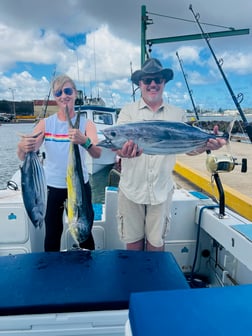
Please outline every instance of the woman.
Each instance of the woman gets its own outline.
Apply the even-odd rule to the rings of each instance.
[[[44,141],[46,156],[44,167],[46,177],[48,192],[47,207],[45,219],[45,224],[46,232],[44,246],[45,251],[59,251],[62,232],[63,230],[63,218],[64,204],[67,198],[67,191],[66,180],[68,156],[70,140],[74,145],[78,143],[81,157],[85,187],[88,193],[88,202],[90,207],[92,207],[91,198],[91,190],[88,178],[88,174],[85,157],[87,152],[94,158],[99,158],[101,154],[101,148],[96,146],[98,139],[96,128],[93,122],[84,118],[80,118],[80,124],[79,129],[70,128],[66,114],[66,105],[73,125],[75,123],[77,115],[74,109],[77,92],[74,81],[69,77],[65,75],[60,75],[52,82],[52,91],[56,102],[58,106],[58,111],[57,113],[39,121],[34,129],[33,134],[39,134],[38,138],[31,135],[23,136],[18,144],[18,149],[17,153],[20,160],[24,160],[26,153],[33,151],[38,151]],[[87,240],[79,246],[82,248],[94,249],[94,241],[91,233]]]

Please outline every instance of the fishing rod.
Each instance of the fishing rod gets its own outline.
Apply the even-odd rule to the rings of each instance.
[[[189,85],[186,77],[187,77],[185,73],[184,72],[183,66],[182,65],[182,61],[178,54],[178,52],[176,52],[176,55],[180,64],[180,65],[185,81],[189,94],[193,107],[197,120],[199,120],[198,111],[194,102],[193,96],[192,95],[192,91],[189,87]]]
[[[235,103],[237,109],[244,123],[244,126],[247,133],[249,137],[251,142],[252,142],[252,124],[248,122],[246,117],[241,107],[239,102],[232,89],[230,85],[222,68],[222,63],[218,61],[209,41],[209,37],[208,37],[207,33],[205,33],[199,21],[199,17],[200,17],[198,13],[196,15],[193,9],[191,4],[189,8],[193,14],[194,17],[201,31],[202,35],[202,36],[205,40],[210,50],[219,70],[230,93],[234,103]],[[243,96],[242,94],[238,94],[239,97]]]
[[[48,104],[50,98],[52,87],[51,89],[51,85],[50,83],[50,87],[49,90],[48,95],[43,106],[43,118],[45,118],[47,110]],[[54,80],[56,72],[56,65],[53,73],[51,82]]]

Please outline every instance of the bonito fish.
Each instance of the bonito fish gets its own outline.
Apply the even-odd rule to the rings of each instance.
[[[227,139],[229,138],[229,134],[224,134],[221,136],[209,133],[200,129],[200,128],[181,122],[171,122],[159,120],[154,121],[149,121],[135,122],[109,127],[101,131],[105,135],[105,139],[98,143],[98,146],[114,149],[114,150],[122,148],[125,142],[132,140],[145,154],[160,155],[164,155],[186,153],[204,146],[210,138],[215,139],[219,137]]]
[[[47,199],[47,190],[45,176],[43,167],[39,159],[37,154],[34,152],[30,152],[26,154],[24,162],[20,168],[21,172],[21,183],[22,195],[25,208],[28,215],[31,221],[35,227],[41,228],[43,224],[45,216],[46,211]]]
[[[85,242],[90,235],[92,229],[93,219],[93,213],[90,207],[87,202],[87,191],[85,186],[82,167],[80,154],[79,149],[79,145],[71,143],[69,149],[68,165],[67,170],[67,186],[68,196],[67,205],[68,223],[70,231],[73,237],[77,244]],[[70,127],[75,127],[79,127],[80,114],[78,114],[76,122],[74,126],[73,126],[69,115],[67,105],[66,108],[66,113]]]

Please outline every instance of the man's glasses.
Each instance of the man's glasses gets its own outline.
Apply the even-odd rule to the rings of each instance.
[[[164,78],[160,77],[155,77],[153,78],[143,78],[140,80],[144,83],[142,84],[149,85],[150,85],[153,80],[156,84],[162,84],[164,82]]]
[[[73,88],[64,88],[63,90],[61,89],[54,92],[54,94],[56,97],[60,97],[64,91],[64,94],[70,96],[72,95],[74,91]]]

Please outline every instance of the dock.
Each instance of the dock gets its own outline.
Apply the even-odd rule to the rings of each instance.
[[[226,196],[226,205],[241,214],[246,216],[250,220],[252,220],[252,143],[235,142],[231,142],[229,146],[225,146],[219,150],[211,152],[218,157],[222,157],[227,154],[232,156],[235,160],[236,164],[234,168],[231,172],[220,172],[219,174]],[[188,189],[192,189],[209,193],[211,196],[218,197],[217,190],[211,174],[207,169],[206,165],[207,153],[203,153],[196,156],[189,156],[185,154],[178,154],[173,174],[177,187],[182,187]],[[243,158],[247,158],[247,172],[241,172],[241,163]]]

